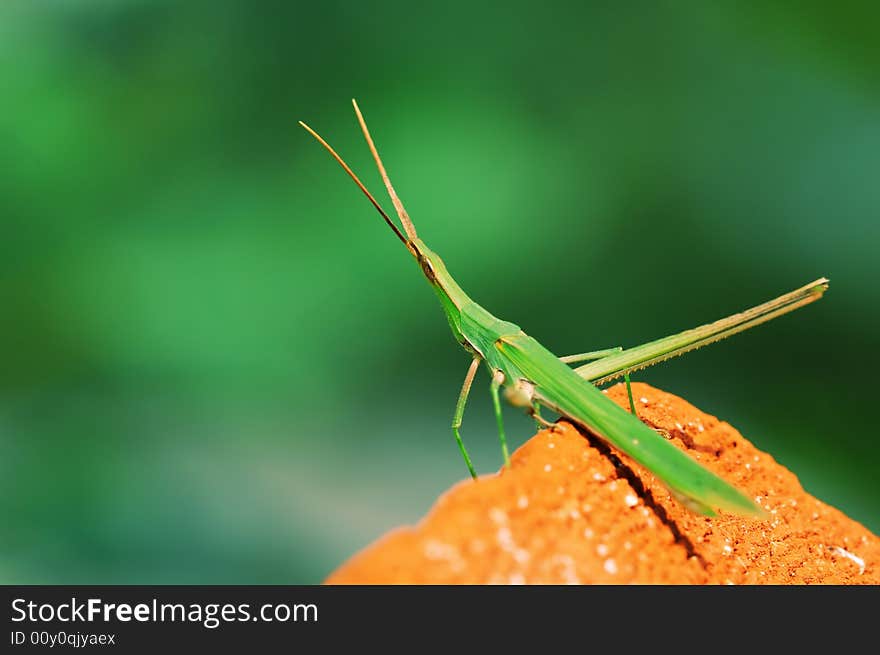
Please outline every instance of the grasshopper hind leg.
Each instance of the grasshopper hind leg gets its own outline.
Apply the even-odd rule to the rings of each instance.
[[[567,364],[572,364],[603,359],[610,356],[622,352],[623,348],[619,346],[617,347],[611,348],[560,357],[560,361]]]
[[[613,355],[617,355],[623,351],[623,347],[620,346],[611,348],[572,355],[560,357],[560,361],[567,364],[573,364],[588,361],[602,360]],[[628,371],[624,371],[624,377],[629,403],[630,410],[633,415],[637,416],[636,410],[633,398],[630,379]],[[546,422],[541,419],[538,413],[538,409],[536,404],[533,415],[536,419],[539,425]]]

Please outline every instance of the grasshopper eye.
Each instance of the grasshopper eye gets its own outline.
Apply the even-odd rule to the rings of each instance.
[[[420,263],[422,270],[425,275],[432,283],[436,281],[436,277],[431,264],[425,257],[420,257]]]

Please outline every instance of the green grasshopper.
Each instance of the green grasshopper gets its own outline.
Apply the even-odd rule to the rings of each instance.
[[[477,476],[459,432],[468,395],[480,362],[485,362],[491,377],[491,393],[505,466],[510,464],[499,395],[500,390],[511,404],[525,409],[540,425],[553,426],[540,416],[540,407],[546,408],[579,425],[632,458],[654,474],[680,502],[693,511],[714,517],[716,508],[745,516],[763,517],[763,511],[745,495],[695,461],[637,418],[629,383],[629,373],[708,344],[770,320],[820,298],[829,285],[824,277],[771,301],[713,323],[628,349],[615,348],[559,358],[513,323],[495,317],[466,294],[449,273],[441,258],[418,237],[416,229],[391,183],[357,103],[353,100],[356,116],[404,231],[389,218],[372,194],[331,146],[304,122],[299,123],[337,160],[415,259],[439,299],[455,338],[472,357],[455,409],[452,427],[455,438],[472,478]],[[624,376],[631,406],[629,412],[608,399],[595,385]],[[568,364],[593,360],[573,370]]]

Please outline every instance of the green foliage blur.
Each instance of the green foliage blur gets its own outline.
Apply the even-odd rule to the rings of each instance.
[[[349,104],[357,96],[400,194],[424,237],[470,294],[496,315],[515,322],[559,354],[639,343],[719,318],[826,275],[833,281],[825,299],[768,325],[636,375],[729,422],[799,476],[808,491],[880,531],[880,441],[877,437],[874,374],[880,329],[877,255],[880,244],[880,43],[875,34],[878,10],[818,2],[798,3],[796,12],[773,3],[539,3],[285,2],[134,0],[7,0],[0,4],[0,240],[0,504],[0,581],[8,583],[314,583],[387,529],[420,518],[440,492],[467,475],[448,426],[469,358],[452,340],[441,310],[406,252],[334,162],[295,123],[303,118],[328,139],[382,199],[381,185]],[[462,433],[482,473],[501,464],[484,372],[479,374]],[[510,408],[505,413],[515,447],[532,434],[530,422]]]

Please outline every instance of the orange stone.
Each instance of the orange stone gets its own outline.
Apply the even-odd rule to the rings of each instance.
[[[396,528],[360,552],[329,576],[325,584],[704,584],[880,584],[880,540],[865,527],[805,492],[795,475],[753,445],[728,424],[702,412],[680,398],[637,382],[632,387],[639,417],[720,476],[755,499],[768,513],[765,521],[724,514],[711,518],[693,514],[672,498],[667,489],[649,472],[593,437],[587,438],[567,422],[538,433],[514,453],[510,467],[496,474],[460,482],[444,493],[417,526]],[[607,397],[628,408],[624,386],[609,388]]]

